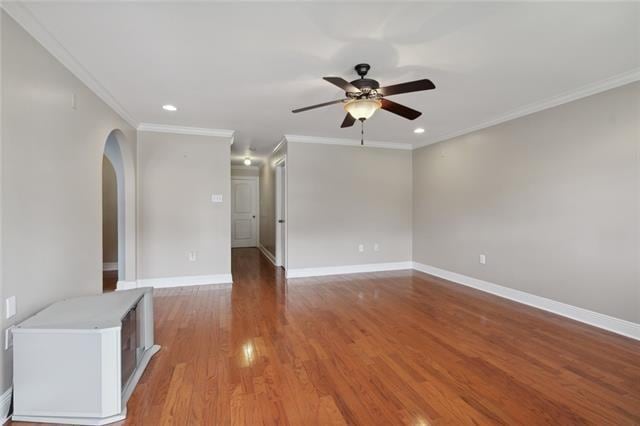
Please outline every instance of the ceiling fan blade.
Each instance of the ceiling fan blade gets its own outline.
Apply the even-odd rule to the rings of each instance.
[[[431,81],[427,79],[420,80],[404,83],[383,87],[378,89],[378,93],[382,94],[383,96],[387,96],[405,93],[435,89],[435,85]]]
[[[296,109],[292,110],[293,113],[296,113],[305,111],[317,108],[335,104],[344,102],[345,99],[339,99],[341,100],[336,100],[323,103],[310,106]]]
[[[351,114],[347,113],[340,127],[343,128],[349,127],[353,126],[356,120],[355,119]]]
[[[342,89],[346,92],[360,92],[360,90],[356,87],[347,81],[340,77],[323,77],[324,80],[329,82]]]
[[[413,120],[419,117],[422,113],[405,106],[389,100],[382,98],[381,101],[381,108],[410,120]]]

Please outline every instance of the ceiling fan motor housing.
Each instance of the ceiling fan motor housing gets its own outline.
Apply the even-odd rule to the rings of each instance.
[[[364,78],[370,69],[370,65],[365,63],[359,63],[361,64],[357,64],[354,68],[359,76],[363,78]]]
[[[365,94],[369,93],[370,91],[379,89],[380,85],[376,80],[365,78],[361,78],[351,82],[352,85],[359,89],[359,91]]]
[[[349,82],[358,89],[360,93],[346,93],[347,97],[354,99],[358,99],[367,98],[371,97],[370,94],[375,96],[372,97],[377,97],[377,93],[370,93],[376,90],[380,87],[379,83],[375,80],[366,78],[365,77],[370,69],[370,65],[365,63],[360,63],[362,64],[357,64],[354,68],[361,79],[359,79]]]

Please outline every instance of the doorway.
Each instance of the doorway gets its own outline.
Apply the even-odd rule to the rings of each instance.
[[[111,291],[117,288],[131,288],[135,273],[135,181],[132,177],[135,173],[133,162],[127,150],[126,140],[121,131],[116,129],[110,132],[106,139],[102,159],[102,168],[101,172],[102,182],[102,216],[103,233],[102,237],[103,263],[103,291]],[[126,281],[128,276],[130,281]]]
[[[275,264],[282,267],[287,270],[287,252],[286,248],[287,232],[287,226],[286,222],[287,212],[286,193],[287,195],[286,162],[286,157],[284,157],[275,164],[275,189],[276,195],[275,199],[276,207],[276,236],[275,240],[276,249]]]
[[[244,176],[240,177],[236,176],[231,178],[231,232],[232,248],[249,247],[257,247],[259,223],[258,212],[259,201],[258,182],[258,177],[254,176]]]
[[[103,155],[102,168],[102,232],[103,236],[102,241],[103,265],[103,291],[112,291],[116,289],[118,278],[118,197],[116,172],[113,165],[106,155]]]

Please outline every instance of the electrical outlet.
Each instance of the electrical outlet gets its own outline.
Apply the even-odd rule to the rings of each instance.
[[[484,265],[485,263],[486,265],[486,256],[483,254],[482,253],[479,257],[479,263]]]
[[[71,108],[75,110],[77,109],[77,102],[76,95],[77,94],[73,93],[71,95]]]
[[[189,251],[187,255],[188,259],[190,262],[194,262],[197,261],[197,251]]]
[[[17,309],[16,308],[16,297],[14,296],[10,296],[12,297],[8,297],[5,301],[5,311],[6,317],[7,319],[12,317],[17,314],[16,313]]]
[[[13,325],[5,329],[5,350],[7,350],[13,346],[13,335],[12,331],[16,327]]]
[[[359,252],[364,252],[364,246],[363,244],[359,244],[358,248]]]
[[[377,252],[379,251],[379,244],[377,243],[375,243],[373,247],[374,251]]]

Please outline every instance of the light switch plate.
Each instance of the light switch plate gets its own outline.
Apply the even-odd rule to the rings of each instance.
[[[211,202],[216,203],[222,203],[223,201],[223,195],[221,194],[212,194],[211,197]]]
[[[12,332],[15,327],[15,325],[13,325],[5,329],[5,342],[4,346],[6,350],[12,347],[13,345],[13,336]]]
[[[11,296],[5,300],[5,309],[6,317],[7,319],[12,317],[17,314],[16,313],[16,298],[15,296]]]
[[[482,253],[479,257],[479,263],[482,264],[486,264],[486,256],[483,254]]]

